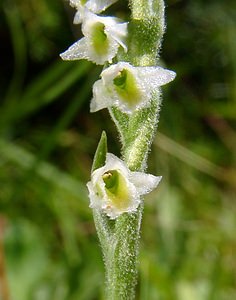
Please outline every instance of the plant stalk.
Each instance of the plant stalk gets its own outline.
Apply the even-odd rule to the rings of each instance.
[[[139,249],[140,228],[143,209],[143,204],[133,213],[125,213],[116,219],[111,221],[107,216],[101,214],[94,218],[99,237],[103,251],[105,265],[106,279],[106,300],[131,300],[135,299],[135,292],[137,280],[137,260]],[[163,34],[164,30],[164,4],[163,0],[130,0],[131,16],[131,21],[129,27],[128,53],[125,59],[135,66],[151,66],[156,65],[157,55]],[[116,109],[110,109],[111,116],[116,125],[120,135],[122,144],[122,156],[128,167],[132,171],[145,171],[148,153],[155,132],[157,127],[160,102],[160,93],[158,90],[153,96],[150,107],[141,110],[129,116]]]

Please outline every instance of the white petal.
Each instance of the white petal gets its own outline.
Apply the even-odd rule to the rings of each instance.
[[[99,209],[101,205],[99,202],[101,201],[101,198],[96,195],[93,183],[92,181],[91,181],[87,183],[87,187],[89,191],[90,205],[91,208],[95,208]]]
[[[164,85],[174,80],[176,73],[172,71],[165,69],[161,67],[138,67],[136,68],[137,72],[137,75],[140,81],[148,85],[148,87],[156,88],[156,87]]]
[[[93,86],[93,97],[91,101],[90,108],[90,112],[95,112],[99,110],[103,109],[113,104],[112,103],[112,102],[108,92],[105,86],[103,85],[102,80],[99,80],[95,82]]]
[[[70,4],[71,6],[76,8],[76,9],[81,6],[81,1],[79,0],[70,0]]]
[[[129,63],[125,62],[119,62],[119,63],[112,65],[106,69],[101,73],[101,75],[103,82],[104,85],[109,85],[113,84],[113,80],[119,73],[121,71],[124,69],[130,69],[130,67],[134,68]]]
[[[111,5],[116,2],[118,1],[116,0],[89,0],[88,2],[87,0],[86,6],[89,10],[95,13],[99,13],[103,11]]]
[[[103,17],[97,15],[86,9],[84,15],[84,21],[82,25],[82,31],[85,36],[90,36],[91,34],[91,28],[95,25],[93,24],[99,23],[103,23],[106,27],[106,24],[107,18],[110,19],[108,18],[114,19],[111,17]]]
[[[140,195],[143,195],[148,193],[157,187],[162,178],[162,176],[155,176],[150,174],[146,174],[141,172],[132,172],[132,177],[131,179],[133,183],[136,187]]]
[[[64,52],[60,54],[61,58],[64,60],[75,60],[84,59],[88,59],[88,47],[86,38],[82,38],[71,46]]]
[[[125,177],[128,176],[129,171],[126,165],[123,160],[120,159],[111,153],[107,153],[106,160],[106,171],[112,169],[119,169]]]
[[[127,52],[127,47],[125,43],[125,39],[126,39],[128,33],[127,30],[128,23],[123,23],[119,24],[115,24],[114,26],[107,27],[106,29],[106,33],[110,36],[115,40],[124,48],[125,52]]]
[[[82,25],[82,31],[85,36],[90,36],[91,31],[91,27],[93,27],[95,23],[100,23],[104,24],[106,33],[115,39],[119,42],[120,39],[123,44],[123,40],[127,35],[127,28],[128,24],[127,22],[123,22],[119,19],[115,17],[106,16],[104,17],[98,16],[90,11],[86,10],[85,12],[84,21]]]
[[[78,9],[74,17],[73,23],[75,24],[79,24],[82,23],[84,15],[84,8],[80,8],[82,9]]]
[[[102,54],[100,54],[96,53],[93,47],[91,41],[87,38],[85,37],[76,42],[71,46],[64,52],[60,54],[61,58],[64,60],[73,60],[86,59],[95,63],[99,65],[102,65],[107,61],[111,62],[112,59],[116,54],[118,50],[118,43],[115,41],[110,41],[110,39],[108,39],[109,46],[108,51],[108,53]]]
[[[151,86],[152,87],[155,87],[164,85],[174,80],[176,73],[172,71],[165,69],[161,67],[153,66],[155,67],[135,67],[130,64],[126,62],[120,62],[115,65],[113,65],[109,68],[103,71],[101,75],[105,78],[107,74],[107,78],[108,76],[109,78],[111,74],[114,74],[112,80],[114,79],[121,70],[126,69],[133,73],[137,80],[141,83],[145,84],[149,90]]]

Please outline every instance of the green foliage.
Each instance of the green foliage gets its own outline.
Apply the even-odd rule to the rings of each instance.
[[[5,257],[5,275],[12,300],[49,300],[103,299],[103,264],[90,210],[85,185],[89,178],[93,155],[101,130],[106,128],[111,152],[118,152],[119,139],[106,111],[88,115],[92,84],[98,77],[101,70],[85,62],[72,63],[60,61],[58,55],[72,42],[81,36],[79,30],[72,34],[69,22],[74,12],[66,9],[60,1],[33,0],[17,1],[3,0],[0,4],[1,67],[0,82],[1,111],[0,126],[0,231],[3,235],[4,251],[0,248]],[[166,4],[167,29],[164,40],[161,63],[176,71],[178,78],[164,89],[164,101],[159,127],[161,134],[157,133],[149,162],[150,173],[162,175],[163,179],[158,192],[153,192],[145,201],[139,271],[137,299],[152,300],[183,300],[187,299],[226,300],[236,299],[235,279],[236,181],[236,125],[235,80],[236,76],[235,11],[235,1],[178,1],[168,0]],[[112,8],[121,16],[128,14],[121,1]],[[129,142],[129,132],[123,137]]]

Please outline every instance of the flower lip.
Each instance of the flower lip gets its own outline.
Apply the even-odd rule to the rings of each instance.
[[[148,193],[157,186],[161,178],[156,176],[139,172],[132,172],[129,170],[124,162],[112,154],[107,153],[105,165],[92,173],[91,180],[87,185],[89,191],[90,203],[90,207],[102,211],[112,219],[115,219],[124,213],[131,213],[136,211],[141,202],[141,196]]]

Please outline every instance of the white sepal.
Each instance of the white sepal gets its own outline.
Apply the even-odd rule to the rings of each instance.
[[[75,24],[79,24],[83,22],[84,18],[85,12],[87,9],[92,12],[96,14],[100,13],[118,0],[90,0],[86,1],[76,0],[70,0],[70,5],[75,8],[76,8],[77,11],[74,18],[74,22]]]
[[[118,1],[116,0],[90,0],[86,2],[86,7],[92,12],[96,13],[100,13],[107,9],[110,6],[114,3]]]

